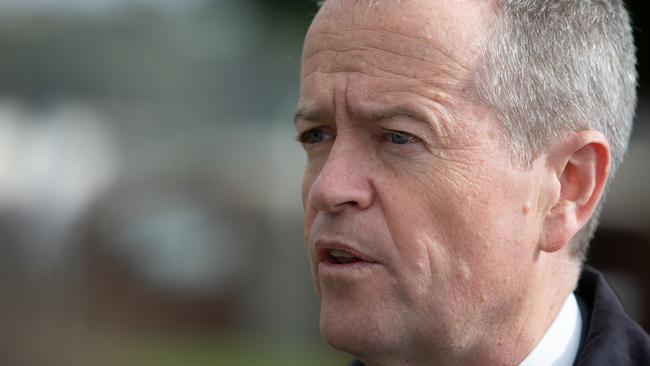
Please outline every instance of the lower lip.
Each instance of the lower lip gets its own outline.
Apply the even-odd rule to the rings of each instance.
[[[375,262],[359,261],[343,264],[332,263],[334,262],[320,261],[318,267],[319,272],[321,275],[326,274],[342,274],[340,275],[349,274],[357,274],[363,271],[368,270],[379,264]]]

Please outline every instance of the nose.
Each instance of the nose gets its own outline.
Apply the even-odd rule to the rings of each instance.
[[[371,162],[366,158],[367,154],[355,148],[341,139],[337,139],[334,143],[324,164],[310,188],[308,196],[309,201],[317,210],[330,213],[336,213],[348,208],[353,208],[364,210],[372,205],[375,193],[370,178],[371,171],[370,167]]]

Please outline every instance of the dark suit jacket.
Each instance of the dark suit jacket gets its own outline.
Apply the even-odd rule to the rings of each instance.
[[[580,366],[621,365],[650,365],[650,338],[643,329],[627,316],[623,307],[614,291],[599,272],[589,267],[584,267],[576,292],[584,323],[586,325],[583,329],[584,337],[575,365]]]
[[[586,266],[583,270],[575,293],[580,309],[583,320],[583,334],[580,348],[574,365],[581,366],[650,366],[650,337],[643,329],[627,316],[623,307],[614,291],[601,274],[592,268]],[[363,366],[362,362],[356,361],[350,366]]]

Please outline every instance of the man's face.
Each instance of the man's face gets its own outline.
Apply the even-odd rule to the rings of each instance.
[[[308,156],[302,191],[305,214],[305,238],[315,286],[321,300],[321,330],[326,340],[336,347],[358,354],[410,349],[423,340],[439,339],[439,349],[469,347],[489,335],[489,328],[517,309],[526,295],[530,264],[535,258],[545,203],[540,200],[539,161],[529,170],[513,165],[492,111],[473,102],[466,89],[493,17],[487,1],[385,1],[373,6],[364,1],[330,0],[324,5],[308,33],[304,50],[301,93],[295,125]]]

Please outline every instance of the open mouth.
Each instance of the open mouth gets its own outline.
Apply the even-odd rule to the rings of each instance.
[[[339,247],[335,248],[330,247],[328,248],[323,247],[318,249],[318,256],[321,263],[332,265],[341,265],[364,264],[368,264],[375,262],[359,253],[347,248],[343,248]]]
[[[338,264],[348,264],[362,261],[361,259],[348,252],[340,250],[330,250],[327,254],[326,258],[329,263]]]

